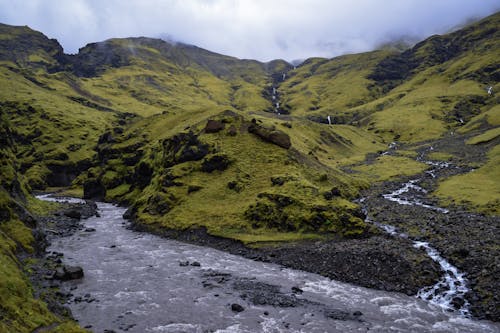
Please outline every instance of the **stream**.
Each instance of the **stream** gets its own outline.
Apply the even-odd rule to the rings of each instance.
[[[63,263],[83,267],[85,276],[81,279],[64,282],[63,288],[73,293],[67,305],[81,325],[95,332],[307,332],[500,332],[500,324],[484,321],[475,321],[419,298],[397,293],[369,289],[335,281],[310,273],[285,268],[278,265],[255,261],[209,248],[183,243],[146,233],[131,230],[128,222],[121,217],[126,209],[106,203],[97,203],[100,216],[83,220],[84,228],[71,236],[55,238],[47,251],[64,253]],[[45,196],[44,200],[56,200]]]
[[[470,305],[465,296],[470,290],[467,286],[468,282],[465,276],[465,273],[461,272],[453,265],[440,255],[438,251],[427,242],[413,239],[413,247],[424,249],[430,258],[439,264],[443,272],[442,278],[433,286],[425,287],[418,292],[417,296],[443,308],[449,311],[456,311],[463,316],[470,316],[469,306]],[[421,178],[418,178],[409,180],[398,188],[389,193],[382,194],[383,198],[401,205],[416,206],[431,210],[441,214],[448,214],[449,210],[432,204],[427,202],[427,195],[428,191],[419,185],[425,179]],[[424,174],[430,175],[434,180],[439,172],[453,167],[449,162],[442,162],[428,161],[424,159],[424,152],[417,157],[417,161],[424,163],[431,167]],[[364,206],[363,210],[367,217],[365,221],[375,225],[389,234],[393,236],[404,238],[408,238],[407,234],[399,231],[395,226],[378,222],[368,217],[369,211]],[[381,154],[389,154],[392,150],[397,149],[397,144],[394,142],[389,145],[389,150]],[[358,201],[363,204],[365,197]],[[462,304],[457,308],[456,304]]]

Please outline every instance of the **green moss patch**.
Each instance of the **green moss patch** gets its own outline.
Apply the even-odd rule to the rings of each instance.
[[[438,189],[434,193],[446,204],[455,203],[468,205],[477,210],[492,214],[500,215],[500,181],[500,168],[497,166],[500,165],[500,146],[495,146],[488,154],[488,161],[481,167],[466,174],[454,176],[440,182]]]
[[[384,156],[377,157],[373,164],[357,166],[352,169],[361,172],[363,176],[374,181],[381,181],[394,179],[401,177],[414,175],[424,171],[428,166],[425,164],[406,157],[383,155]]]
[[[472,145],[484,143],[491,141],[500,136],[500,126],[496,128],[492,129],[485,132],[470,139],[465,143],[470,144],[474,144]]]

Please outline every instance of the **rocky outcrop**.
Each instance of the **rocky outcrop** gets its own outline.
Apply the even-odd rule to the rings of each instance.
[[[208,120],[204,130],[206,134],[207,133],[216,133],[221,131],[225,128],[225,124],[221,121],[217,120]]]
[[[89,179],[84,182],[83,186],[84,194],[84,199],[90,199],[100,201],[104,200],[106,194],[106,190],[104,186],[101,181],[102,180],[96,179]]]
[[[142,161],[135,167],[134,172],[133,179],[133,183],[142,188],[146,187],[151,181],[153,174],[153,169],[149,163]]]
[[[189,132],[187,133],[179,133],[170,138],[166,139],[162,142],[163,150],[163,161],[165,167],[170,167],[177,164],[189,161],[199,161],[209,153],[209,145],[201,143],[193,132]]]
[[[231,162],[227,156],[225,155],[215,155],[208,158],[204,159],[202,163],[201,168],[202,171],[210,173],[216,170],[221,171],[222,171],[226,170],[229,166]]]
[[[283,148],[288,149],[291,147],[291,143],[290,138],[287,134],[279,130],[274,129],[270,129],[263,126],[257,124],[254,118],[252,122],[248,128],[248,132],[254,134],[260,138],[265,141],[276,145]]]
[[[83,270],[81,267],[77,266],[69,266],[63,265],[65,266],[58,267],[55,271],[53,277],[54,279],[63,281],[72,280],[83,278],[84,274]]]

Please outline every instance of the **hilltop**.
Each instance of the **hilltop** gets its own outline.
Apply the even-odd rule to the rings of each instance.
[[[392,48],[328,59],[311,57],[296,67],[280,59],[266,63],[217,54],[194,46],[143,37],[106,40],[84,46],[74,55],[65,55],[59,43],[32,29],[0,24],[0,115],[1,143],[0,226],[2,271],[17,287],[0,289],[0,317],[9,319],[6,327],[26,332],[56,320],[38,300],[34,300],[14,253],[34,253],[36,216],[51,209],[31,196],[36,191],[50,191],[64,187],[73,195],[119,203],[130,207],[127,214],[139,228],[161,233],[193,232],[236,242],[247,248],[277,249],[310,244],[335,244],[352,252],[327,254],[338,264],[355,251],[360,258],[374,253],[374,262],[388,257],[407,266],[409,288],[382,272],[378,281],[370,280],[374,273],[354,257],[338,272],[316,268],[320,273],[371,287],[415,293],[418,288],[434,282],[438,271],[424,254],[409,243],[392,240],[367,221],[358,199],[372,189],[425,172],[430,166],[416,159],[424,149],[433,148],[427,159],[452,163],[459,170],[435,180],[429,186],[431,198],[443,207],[481,213],[494,219],[500,212],[500,175],[498,170],[500,133],[499,80],[499,13],[450,34],[430,37],[403,51]],[[498,241],[488,232],[472,236],[479,241],[470,250],[493,260],[473,267],[465,259],[450,252],[448,257],[478,279],[473,310],[477,316],[498,320],[498,290],[493,278],[498,272]],[[16,314],[27,310],[25,301],[39,303],[34,321],[22,322]],[[402,223],[400,227],[415,237],[435,238],[415,225]],[[466,244],[464,235],[456,244]]]

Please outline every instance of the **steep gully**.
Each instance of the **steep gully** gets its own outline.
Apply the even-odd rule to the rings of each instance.
[[[280,95],[278,91],[278,86],[279,88],[280,83],[285,81],[287,77],[287,72],[282,72],[284,73],[277,73],[273,75],[272,74],[270,90],[268,92],[267,97],[269,98],[272,105],[272,112],[278,115],[280,115],[283,113],[287,113],[287,112],[283,107],[281,104]]]
[[[310,273],[286,268],[273,264],[254,261],[209,248],[183,243],[146,233],[131,230],[130,223],[122,218],[125,209],[106,203],[98,203],[99,217],[92,217],[84,221],[84,228],[70,236],[54,238],[48,252],[64,253],[63,262],[69,265],[81,265],[86,275],[82,279],[64,282],[62,292],[69,294],[68,306],[81,325],[95,332],[214,332],[334,332],[357,331],[383,332],[393,330],[404,332],[420,331],[445,332],[500,332],[500,326],[496,323],[472,320],[415,297],[397,293],[369,289],[342,283]],[[61,200],[43,196],[47,200]]]

